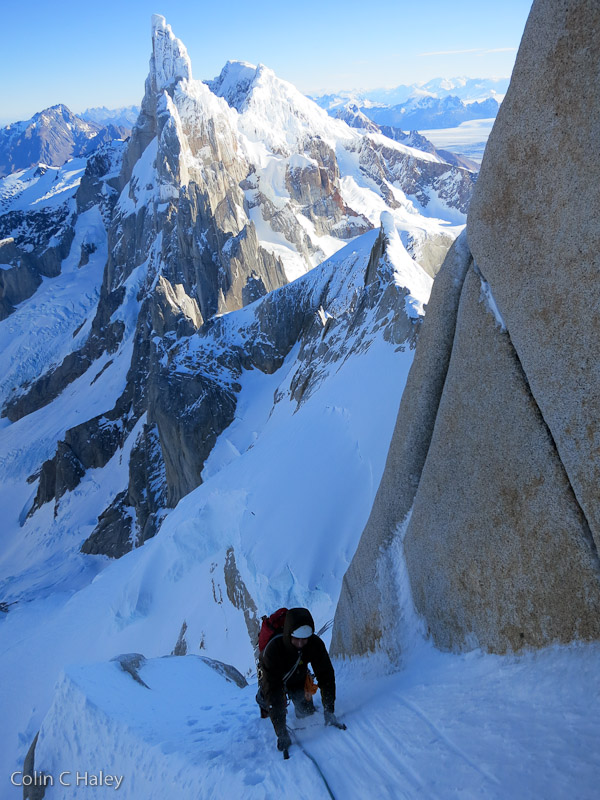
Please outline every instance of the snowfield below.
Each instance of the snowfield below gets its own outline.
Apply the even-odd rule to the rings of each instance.
[[[469,798],[595,799],[600,779],[600,758],[596,752],[600,728],[600,695],[597,682],[598,644],[560,647],[514,657],[495,657],[475,652],[461,656],[441,654],[422,642],[399,675],[375,677],[370,659],[336,664],[338,681],[338,716],[349,726],[346,732],[324,726],[317,694],[318,713],[308,721],[297,721],[292,710],[287,714],[294,742],[287,762],[277,753],[271,722],[261,719],[254,699],[256,684],[241,689],[195,656],[175,656],[145,661],[138,671],[144,687],[115,662],[67,668],[56,689],[54,702],[42,726],[36,752],[36,770],[54,778],[55,786],[47,785],[45,798],[77,798],[87,780],[101,773],[122,778],[118,797],[149,800],[177,796],[182,800],[243,798],[247,800],[335,798],[348,800],[434,798],[449,800]],[[115,785],[96,789],[103,797],[115,790]],[[70,787],[58,785],[61,772],[64,780]],[[62,742],[58,757],[55,742]]]

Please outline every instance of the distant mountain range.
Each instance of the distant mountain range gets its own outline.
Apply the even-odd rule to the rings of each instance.
[[[508,88],[510,78],[471,78],[460,77],[451,79],[437,78],[425,83],[402,84],[392,88],[384,88],[366,91],[358,90],[350,90],[313,97],[318,104],[327,110],[353,102],[360,106],[392,106],[406,103],[410,100],[428,96],[440,98],[451,95],[460,99],[466,104],[484,101],[492,97],[501,103]]]
[[[350,105],[355,107],[369,119],[380,125],[387,125],[407,130],[420,130],[453,127],[470,120],[492,118],[496,116],[500,104],[508,87],[509,78],[496,79],[462,78],[445,79],[437,78],[425,84],[402,85],[389,89],[382,89],[364,92],[349,91],[312,98],[333,116],[339,116],[340,110]]]
[[[108,109],[106,106],[89,108],[79,115],[84,120],[104,125],[110,124],[121,127],[131,129],[135,123],[140,112],[140,106],[136,105],[128,106],[115,109]]]
[[[406,103],[393,106],[362,108],[364,114],[379,125],[389,125],[407,130],[422,130],[454,127],[469,120],[493,118],[498,114],[499,102],[493,98],[478,102],[466,103],[453,95],[449,95],[441,98],[437,98],[428,96],[420,97]]]
[[[361,129],[373,133],[379,133],[391,139],[407,146],[436,156],[446,163],[473,171],[479,171],[479,163],[461,154],[438,148],[428,139],[415,130],[406,133],[401,128],[385,124],[379,125],[371,119],[354,104],[350,103],[337,110],[336,118],[344,121],[353,128]]]
[[[117,125],[108,121],[102,124],[91,120],[86,120],[70,111],[65,105],[59,104],[37,113],[29,120],[17,122],[0,129],[0,178],[41,163],[50,166],[60,166],[71,158],[87,156],[103,144],[115,139],[126,138],[131,131],[131,125],[127,126]]]

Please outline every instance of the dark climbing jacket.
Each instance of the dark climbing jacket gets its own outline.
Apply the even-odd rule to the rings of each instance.
[[[313,618],[306,608],[294,608],[287,611],[283,633],[275,636],[270,640],[259,658],[259,678],[262,695],[268,707],[275,731],[278,736],[285,730],[287,695],[303,693],[308,666],[311,665],[320,688],[324,710],[334,712],[335,698],[335,679],[334,670],[324,643],[317,635],[312,634],[302,650],[296,649],[291,642],[291,633],[303,625],[309,625],[315,630]]]

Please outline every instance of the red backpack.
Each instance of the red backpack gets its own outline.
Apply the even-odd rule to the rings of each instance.
[[[270,640],[277,634],[282,634],[288,608],[280,608],[268,617],[265,614],[262,618],[262,623],[258,639],[259,652],[262,653]]]

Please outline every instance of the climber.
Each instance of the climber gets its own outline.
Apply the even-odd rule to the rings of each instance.
[[[324,643],[314,632],[315,628],[312,616],[306,608],[281,609],[284,627],[278,633],[274,628],[259,657],[258,664],[259,691],[256,698],[261,710],[261,716],[270,717],[277,737],[277,747],[286,757],[291,741],[286,725],[286,694],[294,704],[296,718],[310,716],[316,711],[307,681],[309,663],[314,671],[322,697],[325,724],[345,730],[346,726],[338,721],[334,713],[335,697],[335,677],[333,667]],[[265,616],[262,630],[269,621]]]

